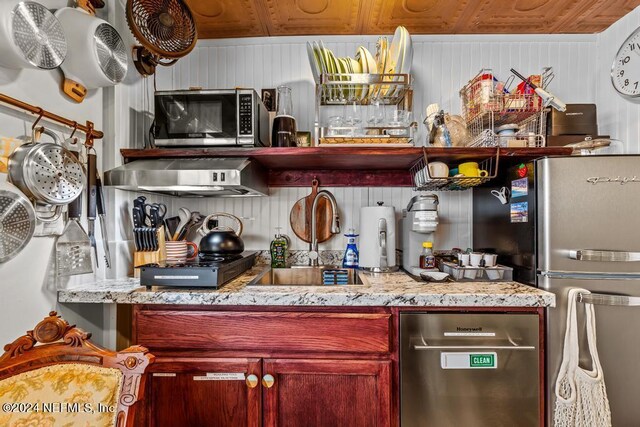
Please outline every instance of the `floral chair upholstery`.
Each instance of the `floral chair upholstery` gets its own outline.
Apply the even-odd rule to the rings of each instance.
[[[133,404],[141,399],[144,389],[145,371],[154,358],[143,346],[132,346],[120,352],[112,352],[89,342],[90,334],[70,325],[53,311],[49,316],[39,323],[34,329],[5,347],[5,352],[0,359],[0,426],[19,427],[59,427],[91,427],[114,426],[120,427],[133,425]]]

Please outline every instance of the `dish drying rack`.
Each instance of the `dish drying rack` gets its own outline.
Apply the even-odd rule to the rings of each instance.
[[[544,147],[546,143],[546,117],[548,110],[543,105],[542,99],[534,92],[528,93],[510,93],[516,76],[512,74],[503,85],[495,78],[492,69],[484,68],[460,90],[463,113],[469,134],[468,147]],[[552,67],[544,67],[538,79],[531,81],[545,90],[555,77]],[[506,124],[518,124],[518,131],[516,135],[502,136],[496,134],[495,129]]]
[[[427,166],[431,161],[428,156],[428,149],[423,146],[423,156],[410,169],[414,191],[463,191],[485,183],[492,179],[496,178],[498,174],[500,151],[497,146],[495,150],[495,154],[477,162],[480,170],[488,171],[488,175],[483,177],[458,177],[454,176],[444,177],[433,177],[430,172]],[[468,160],[459,160],[459,163],[463,163]],[[449,164],[449,169],[453,168],[454,165]]]
[[[322,113],[341,106],[353,105],[363,110],[370,106],[379,105],[383,108],[394,105],[396,109],[412,112],[413,100],[412,78],[410,74],[368,74],[360,73],[340,74],[322,73],[320,77],[320,81],[316,86],[315,131],[315,139],[319,145],[342,145],[411,146],[418,124],[412,119],[408,125],[394,126],[388,123],[371,124],[362,119],[363,126],[330,126],[327,119],[328,115]],[[343,113],[339,110],[336,115]]]

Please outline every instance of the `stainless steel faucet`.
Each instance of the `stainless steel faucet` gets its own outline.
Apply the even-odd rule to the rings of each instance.
[[[340,233],[339,218],[337,203],[333,194],[325,190],[320,190],[313,200],[311,212],[311,238],[309,256],[309,265],[315,267],[319,266],[318,242],[317,239],[317,222],[316,218],[319,201],[323,196],[325,198],[330,202],[333,213],[333,217],[331,227],[331,233],[336,234]]]

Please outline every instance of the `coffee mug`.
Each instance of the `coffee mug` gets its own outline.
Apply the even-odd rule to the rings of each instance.
[[[456,256],[458,256],[458,259],[460,266],[469,266],[470,262],[470,255],[467,253],[460,253]]]
[[[444,178],[448,177],[449,173],[449,168],[445,163],[441,162],[430,162],[428,165],[429,171],[429,175],[433,178]]]
[[[194,242],[186,241],[165,241],[166,253],[166,263],[183,263],[187,261],[193,260],[197,257],[198,251],[198,247]],[[189,246],[191,246],[193,250],[193,253],[191,257],[188,256]]]
[[[458,169],[460,173],[467,177],[488,177],[488,171],[479,169],[479,166],[477,162],[467,162],[459,165]]]
[[[483,257],[483,253],[475,253],[475,252],[470,254],[470,265],[474,267],[479,267],[481,264]]]
[[[495,267],[497,263],[497,255],[495,254],[485,254],[484,253],[483,258],[485,262],[485,267]]]

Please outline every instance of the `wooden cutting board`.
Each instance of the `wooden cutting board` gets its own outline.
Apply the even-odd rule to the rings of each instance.
[[[306,242],[311,243],[311,214],[313,201],[318,192],[319,183],[315,178],[312,182],[311,194],[297,201],[292,208],[290,215],[290,221],[292,229],[297,237]],[[331,206],[328,200],[323,197],[318,201],[317,216],[317,238],[319,243],[323,242],[331,238],[332,234],[330,230],[333,214]]]

